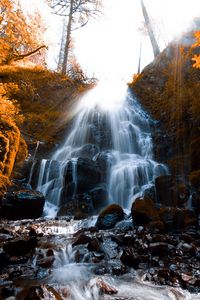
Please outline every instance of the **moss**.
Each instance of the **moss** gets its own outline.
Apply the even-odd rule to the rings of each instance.
[[[1,200],[7,188],[10,184],[9,178],[8,177],[3,175],[0,173],[0,200]]]
[[[123,218],[124,214],[122,207],[121,209],[121,206],[120,206],[116,204],[111,204],[100,212],[100,217],[103,217],[109,214],[111,214],[115,213],[119,215],[122,215]]]
[[[6,156],[5,160],[3,161],[4,167],[2,173],[7,176],[10,177],[11,174],[13,169],[17,153],[19,149],[20,139],[20,132],[18,128],[14,123],[13,121],[8,119],[6,120],[5,118],[1,118],[0,129],[1,127],[1,134],[3,134],[7,140],[8,142]]]

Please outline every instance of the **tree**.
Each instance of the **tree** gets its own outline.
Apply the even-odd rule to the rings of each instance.
[[[20,3],[16,0],[0,0],[0,64],[9,64],[13,61],[21,60],[32,55],[36,53],[43,48],[48,48],[42,43],[44,43],[42,39],[43,34],[42,29],[41,19],[39,20],[39,16],[38,12],[33,15],[26,15],[21,8]],[[40,22],[39,24],[38,19]]]
[[[101,1],[99,0],[47,0],[47,2],[53,10],[54,13],[61,16],[65,16],[67,19],[66,33],[62,62],[62,70],[61,70],[63,74],[66,74],[69,55],[70,44],[71,36],[72,31],[82,27],[86,25],[91,17],[94,17],[100,14]]]
[[[146,8],[144,4],[143,0],[139,0],[141,1],[142,10],[145,21],[145,25],[151,42],[153,50],[154,56],[155,58],[159,53],[160,55],[160,50],[157,42],[155,36],[152,24],[151,25],[151,21],[150,19]]]

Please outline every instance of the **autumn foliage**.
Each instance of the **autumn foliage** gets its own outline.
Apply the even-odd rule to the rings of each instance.
[[[194,62],[193,67],[196,68],[200,68],[200,54],[195,54],[192,59]],[[192,47],[193,48],[195,48],[200,47],[200,31],[198,31],[194,33],[194,35],[196,39],[195,45],[194,43]]]
[[[35,14],[29,15],[23,12],[22,8],[17,0],[0,0],[0,63],[1,65],[10,63],[14,60],[18,60],[23,54],[30,52],[39,47],[45,42],[42,39],[44,28],[42,20],[39,13],[37,11]],[[43,51],[43,61],[45,55]],[[41,64],[41,57],[40,62]]]

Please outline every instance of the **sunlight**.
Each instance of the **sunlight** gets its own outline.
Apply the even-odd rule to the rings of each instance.
[[[153,55],[151,45],[148,37],[144,35],[138,30],[144,22],[140,4],[140,0],[104,0],[105,11],[104,15],[98,20],[88,23],[87,27],[74,33],[76,50],[76,54],[83,68],[91,75],[94,73],[98,78],[111,77],[117,74],[119,77],[128,81],[133,73],[137,72],[138,65],[140,44],[142,43],[142,53],[141,66],[142,68],[153,60]],[[199,7],[199,0],[184,1],[180,0],[144,0],[146,6],[150,16],[157,27],[157,37],[159,44],[161,50],[174,38],[189,27],[193,18],[197,16],[197,7]]]
[[[144,21],[141,9],[140,0],[103,0],[104,9],[102,14],[99,18],[90,20],[86,26],[81,29],[73,31],[72,37],[75,47],[74,51],[78,61],[83,69],[90,77],[94,76],[100,79],[107,77],[111,78],[114,75],[128,82],[133,74],[137,73],[138,65],[140,44],[142,43],[141,69],[153,60],[153,54],[149,38],[138,30],[142,27]],[[181,1],[183,0],[144,0],[148,12],[156,27],[157,37],[159,45],[161,50],[173,39],[182,32],[190,27],[192,19],[197,16],[197,7],[199,7],[199,0]],[[30,9],[31,4],[39,9],[46,20],[47,26],[47,38],[50,42],[48,64],[50,68],[56,68],[57,63],[62,30],[62,18],[56,15],[52,15],[44,0],[37,1],[29,0],[27,6],[27,0],[21,0],[26,7]]]
[[[89,108],[90,109],[95,107],[96,106],[103,110],[110,111],[117,110],[123,104],[127,90],[127,86],[123,81],[117,80],[119,81],[113,80],[101,80],[96,86],[96,87],[91,90],[84,95],[82,99],[78,108],[79,109],[85,108]]]

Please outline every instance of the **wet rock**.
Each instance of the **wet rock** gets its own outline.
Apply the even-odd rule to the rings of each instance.
[[[100,239],[94,238],[90,240],[88,244],[88,247],[87,247],[89,251],[101,252],[102,251],[101,242],[98,240]]]
[[[98,279],[97,280],[96,285],[97,285],[102,293],[108,294],[110,295],[115,294],[119,291],[114,287],[113,287],[104,281],[100,278]]]
[[[45,299],[58,300],[62,300],[62,298],[59,294],[53,287],[47,285],[44,285],[40,286],[33,286],[28,289],[24,291],[23,290],[23,294],[25,294],[23,300],[41,300]],[[71,294],[67,294],[68,297]]]
[[[93,144],[87,144],[83,145],[80,149],[79,147],[79,150],[73,152],[71,156],[74,157],[79,157],[84,158],[93,159],[94,156],[100,151],[99,147]]]
[[[180,249],[183,253],[187,254],[192,255],[195,253],[195,248],[191,245],[187,243],[184,243],[180,242],[177,247],[177,249]]]
[[[115,230],[123,232],[125,232],[129,230],[133,229],[133,224],[131,218],[126,220],[122,220],[122,221],[117,223],[115,227]]]
[[[95,226],[99,229],[109,229],[113,228],[116,224],[116,223],[120,221],[124,218],[124,214],[123,210],[120,206],[116,204],[112,204],[104,209],[99,215]]]
[[[8,193],[6,194],[1,203],[0,212],[1,217],[17,220],[15,219],[29,219],[29,218],[33,219],[41,217],[43,210],[45,199],[42,193],[36,191],[30,190],[20,190],[20,191]]]
[[[161,257],[167,255],[168,253],[168,245],[167,243],[163,243],[159,242],[161,243],[150,243],[149,248],[150,253],[153,255],[157,255]]]
[[[72,247],[76,246],[77,245],[84,244],[88,244],[91,240],[92,239],[88,236],[84,234],[80,234],[72,245]]]
[[[46,257],[37,261],[37,265],[43,268],[51,268],[55,259],[55,257],[53,256],[49,256],[47,257]]]
[[[107,240],[103,242],[102,246],[102,250],[103,250],[106,256],[109,260],[112,259],[116,258],[117,257],[119,252],[118,250],[118,246],[115,242],[110,240],[111,239],[107,239]]]
[[[10,259],[8,255],[4,252],[0,252],[0,271],[1,271],[6,267],[9,265],[10,261]]]
[[[113,259],[109,261],[109,273],[113,275],[119,276],[124,274],[128,272],[127,271],[128,268],[117,258],[118,259]]]
[[[141,261],[139,256],[136,251],[133,248],[127,247],[123,249],[123,252],[120,258],[120,259],[124,265],[126,265],[130,267],[134,267],[132,268],[137,269]]]
[[[3,250],[10,256],[23,256],[31,252],[32,250],[33,252],[36,247],[38,242],[36,238],[32,237],[25,240],[25,239],[23,240],[19,238],[12,241],[8,242],[3,245]]]
[[[148,198],[137,198],[133,203],[132,205],[131,212],[134,224],[138,225],[138,226],[147,224],[154,221],[158,221],[159,219],[159,215],[157,210],[152,200]]]
[[[76,190],[78,194],[83,194],[81,193],[87,192],[92,189],[96,186],[101,183],[101,176],[100,169],[98,164],[92,160],[84,158],[78,158],[78,159],[75,166],[74,167],[73,162],[70,161],[66,167],[65,174],[64,173],[65,181],[65,186],[66,186],[71,182],[73,182],[73,173],[75,167],[76,169],[77,174],[76,183]]]
[[[119,234],[117,235],[113,235],[111,238],[111,240],[118,244],[120,246],[122,246],[124,243],[124,234]]]

